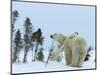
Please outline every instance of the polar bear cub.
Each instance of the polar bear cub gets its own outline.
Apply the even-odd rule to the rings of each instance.
[[[62,34],[54,33],[56,34],[52,34],[50,37],[59,43],[61,46],[58,50],[54,51],[55,52],[51,54],[56,55],[57,53],[57,55],[63,51],[64,51],[65,58],[66,64],[67,65],[69,65],[73,67],[81,67],[82,66],[82,62],[83,63],[87,53],[87,44],[85,39],[81,36],[77,35],[73,37],[71,36],[73,35],[67,36],[66,36]]]

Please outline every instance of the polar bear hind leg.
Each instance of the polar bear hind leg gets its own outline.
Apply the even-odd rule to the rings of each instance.
[[[79,57],[77,65],[78,64],[77,66],[80,66],[78,67],[82,66],[83,61],[84,62],[86,55],[87,52],[80,52],[79,55],[80,53]],[[85,51],[87,50],[82,50]]]

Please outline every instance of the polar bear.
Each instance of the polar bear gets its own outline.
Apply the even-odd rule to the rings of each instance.
[[[58,57],[56,56],[63,51],[64,51],[66,65],[69,65],[73,67],[81,67],[84,60],[86,56],[87,52],[87,43],[85,39],[81,36],[77,35],[73,36],[72,35],[66,36],[62,34],[56,33],[49,36],[51,37],[51,38],[58,42],[61,46],[57,51],[57,48],[55,52],[54,50],[52,53],[53,56],[54,54],[54,57]]]

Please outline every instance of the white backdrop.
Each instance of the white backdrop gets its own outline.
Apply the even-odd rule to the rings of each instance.
[[[0,0],[0,11],[1,9],[0,14],[0,75],[10,75],[10,0]],[[97,36],[98,39],[97,42],[98,40],[97,45],[98,43],[97,50],[97,58],[98,56],[97,62],[98,60],[97,65],[97,70],[94,70],[80,71],[64,72],[48,73],[44,73],[36,74],[37,75],[70,75],[68,74],[73,75],[81,75],[79,74],[83,75],[87,74],[94,75],[98,75],[100,72],[100,53],[99,55],[100,51],[100,45],[99,47],[100,43],[100,38],[99,40],[100,36],[100,28],[99,30],[100,26],[100,20],[99,22],[100,18],[100,2],[99,2],[100,0],[34,0],[37,1],[52,2],[65,3],[80,4],[87,4],[92,5],[90,4],[95,5],[97,5],[97,14],[98,12],[97,17],[97,29],[98,35],[97,33],[98,38]],[[26,0],[29,1],[35,1],[33,0]],[[34,75],[34,74],[30,74],[30,75]]]

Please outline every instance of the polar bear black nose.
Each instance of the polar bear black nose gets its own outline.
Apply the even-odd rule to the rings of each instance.
[[[54,38],[52,37],[54,36],[50,35],[51,38]]]

